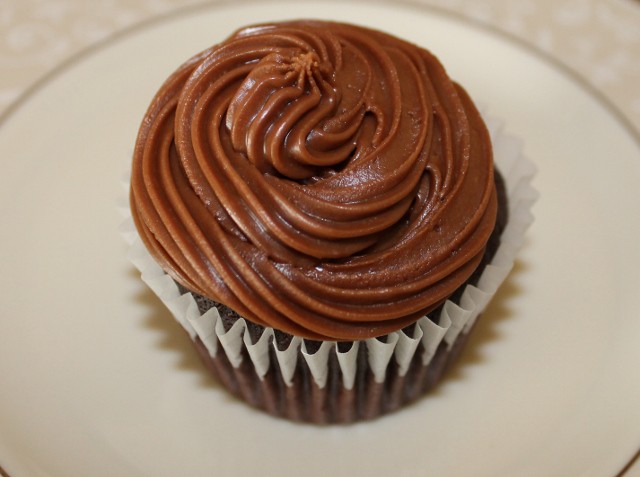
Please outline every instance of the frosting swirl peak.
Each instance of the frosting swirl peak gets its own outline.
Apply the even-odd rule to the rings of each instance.
[[[246,28],[188,61],[165,82],[151,104],[141,126],[134,154],[131,191],[132,214],[144,243],[168,273],[188,289],[229,306],[253,322],[307,338],[337,340],[365,339],[403,328],[436,307],[463,283],[478,265],[495,223],[496,203],[491,147],[485,125],[467,94],[449,78],[437,59],[428,51],[383,33],[351,25],[316,21],[295,21]]]

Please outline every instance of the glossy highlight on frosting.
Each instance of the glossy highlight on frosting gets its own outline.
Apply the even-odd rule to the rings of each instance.
[[[451,80],[432,53],[392,36],[358,26],[320,21],[294,21],[247,27],[183,64],[159,89],[142,122],[134,153],[131,186],[131,207],[136,226],[147,247],[166,272],[189,290],[224,304],[255,323],[306,338],[329,340],[358,340],[384,335],[413,323],[438,306],[468,279],[479,263],[495,223],[496,202],[491,145],[485,125],[465,91]]]

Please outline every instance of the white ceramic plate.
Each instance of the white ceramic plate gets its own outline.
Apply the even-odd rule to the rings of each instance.
[[[558,67],[509,39],[432,10],[407,4],[271,3],[228,4],[206,7],[139,27],[66,65],[20,103],[4,121],[0,130],[0,207],[2,219],[0,257],[0,463],[13,477],[34,476],[376,475],[437,476],[593,476],[614,475],[640,446],[640,357],[637,294],[640,289],[640,213],[640,151],[632,135],[604,103]],[[435,393],[408,409],[375,422],[348,427],[317,428],[275,420],[237,402],[206,375],[186,337],[136,276],[118,232],[120,217],[115,209],[140,118],[156,88],[180,62],[246,23],[295,17],[328,17],[371,25],[419,42],[436,52],[451,72],[491,114],[507,119],[507,131],[523,138],[526,152],[541,169],[535,183],[542,196],[535,208],[537,218],[516,269],[484,317],[459,366]]]

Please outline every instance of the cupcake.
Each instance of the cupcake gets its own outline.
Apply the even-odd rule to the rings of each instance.
[[[485,122],[464,89],[450,79],[436,57],[425,49],[384,33],[352,25],[320,21],[292,21],[247,27],[184,63],[159,89],[141,123],[133,158],[130,191],[131,214],[135,228],[132,257],[143,276],[191,337],[205,365],[233,393],[254,407],[287,419],[319,423],[350,422],[374,418],[412,402],[434,386],[461,349],[475,321],[509,271],[522,236],[531,219],[527,211],[534,197],[527,180],[534,171],[520,156],[514,140],[495,133],[494,148]],[[495,168],[493,150],[499,147],[505,165]]]

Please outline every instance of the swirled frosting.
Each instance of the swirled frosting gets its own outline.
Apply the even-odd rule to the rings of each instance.
[[[380,336],[411,324],[437,306],[465,282],[478,265],[495,222],[496,202],[491,146],[485,125],[465,91],[450,79],[437,59],[428,51],[384,33],[346,24],[312,21],[295,21],[247,27],[183,64],[160,88],[142,122],[134,152],[131,187],[132,214],[144,243],[168,274],[191,291],[225,304],[253,322],[308,339],[351,340]]]

